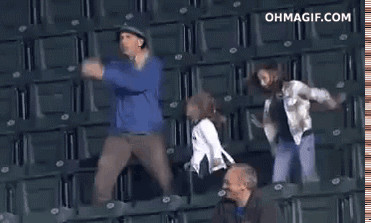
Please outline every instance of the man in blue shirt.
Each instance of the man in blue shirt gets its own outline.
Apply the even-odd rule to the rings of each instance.
[[[136,156],[147,170],[156,178],[163,190],[164,194],[170,194],[172,177],[167,156],[165,151],[165,147],[161,133],[163,124],[162,115],[159,105],[159,94],[160,82],[162,71],[162,64],[158,58],[151,56],[144,28],[138,19],[126,22],[120,31],[120,48],[122,53],[129,57],[130,60],[125,61],[119,58],[109,60],[103,64],[101,60],[96,58],[92,58],[85,61],[82,67],[82,73],[84,77],[104,81],[111,87],[114,93],[113,114],[111,122],[110,133],[105,142],[101,157],[98,163],[98,169],[95,179],[95,190],[93,200],[93,204],[100,205],[112,199],[113,190],[118,176],[125,166],[133,153]]]

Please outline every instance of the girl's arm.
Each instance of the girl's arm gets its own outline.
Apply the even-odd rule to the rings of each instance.
[[[300,81],[290,81],[290,87],[289,91],[291,90],[292,92],[300,97],[310,100],[313,100],[318,102],[319,103],[327,105],[329,109],[336,109],[340,103],[341,104],[345,99],[345,95],[343,94],[339,95],[338,97],[334,99],[326,89],[321,88],[312,88]]]

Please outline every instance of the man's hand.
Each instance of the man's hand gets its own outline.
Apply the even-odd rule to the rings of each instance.
[[[83,77],[95,79],[100,80],[102,80],[103,74],[103,66],[99,58],[91,58],[89,59],[88,59],[83,62],[81,71]]]

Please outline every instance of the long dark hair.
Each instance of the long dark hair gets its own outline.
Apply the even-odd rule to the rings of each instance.
[[[247,82],[247,86],[253,86],[261,90],[266,94],[274,94],[280,91],[281,91],[283,82],[287,80],[284,78],[284,74],[279,64],[275,63],[276,62],[272,62],[270,63],[262,64],[258,65],[256,71],[252,73],[252,75],[248,78]],[[267,89],[261,86],[260,81],[258,76],[258,72],[261,70],[266,70],[269,74],[277,77],[277,80],[273,82],[271,86]]]
[[[197,106],[200,111],[200,120],[207,118],[211,120],[217,129],[217,130],[221,130],[223,125],[226,121],[226,118],[218,111],[217,111],[215,98],[209,93],[204,91],[201,92],[193,96],[187,100],[187,105],[189,104]]]

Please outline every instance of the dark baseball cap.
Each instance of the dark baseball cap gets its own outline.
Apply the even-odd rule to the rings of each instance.
[[[126,15],[123,24],[120,28],[120,32],[127,32],[135,34],[140,37],[144,39],[147,39],[147,32],[146,32],[149,26],[148,18],[145,15],[136,13],[130,13]]]

